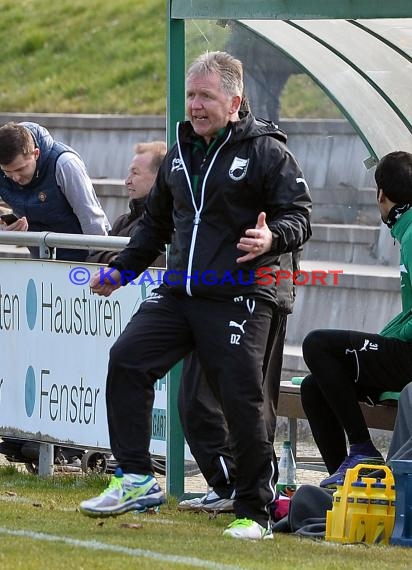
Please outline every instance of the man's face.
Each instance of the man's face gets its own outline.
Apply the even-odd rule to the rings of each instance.
[[[226,126],[229,120],[238,120],[237,112],[240,104],[240,97],[229,97],[222,89],[220,85],[220,77],[215,73],[204,75],[193,75],[188,78],[186,84],[186,109],[187,115],[196,133],[204,138],[208,144],[211,138],[215,136],[221,128]]]
[[[153,157],[150,151],[142,154],[136,154],[131,163],[129,169],[129,174],[125,181],[125,184],[129,192],[130,199],[133,199],[145,197],[149,192],[154,183],[156,176],[152,171],[150,167]]]
[[[28,185],[31,181],[36,171],[37,163],[37,159],[40,153],[39,149],[35,149],[33,152],[26,154],[20,154],[10,163],[6,165],[0,165],[0,167],[4,174],[14,182],[22,186]]]

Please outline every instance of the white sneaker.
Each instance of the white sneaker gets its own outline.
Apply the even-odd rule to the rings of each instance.
[[[256,522],[250,519],[244,518],[242,519],[237,519],[230,524],[223,533],[223,536],[229,536],[234,538],[245,539],[260,540],[273,539],[273,535],[271,530],[265,528]]]
[[[142,511],[148,508],[155,507],[165,502],[164,496],[155,478],[151,475],[123,474],[121,469],[117,468],[107,489],[97,497],[81,502],[79,507],[82,514],[92,517],[99,517],[116,516],[132,510],[138,510]]]
[[[178,509],[185,509],[198,511],[229,512],[234,512],[234,490],[230,498],[222,498],[214,491],[212,490],[202,497],[198,497],[181,501],[178,505]]]

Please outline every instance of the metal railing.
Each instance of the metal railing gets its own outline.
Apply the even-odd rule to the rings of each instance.
[[[106,250],[120,251],[129,244],[130,237],[86,235],[84,234],[66,234],[51,232],[30,232],[8,231],[0,231],[0,244],[24,246],[35,246],[39,247],[39,257],[43,259],[53,259],[53,248],[60,248]]]

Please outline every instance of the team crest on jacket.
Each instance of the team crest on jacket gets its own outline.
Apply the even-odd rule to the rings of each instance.
[[[182,162],[180,158],[174,158],[172,162],[171,172],[178,171],[182,170],[183,168]]]
[[[229,175],[233,180],[238,181],[244,178],[246,175],[249,162],[249,159],[244,159],[237,157],[235,157],[229,170]]]

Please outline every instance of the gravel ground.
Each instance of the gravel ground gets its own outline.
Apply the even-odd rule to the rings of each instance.
[[[320,481],[326,477],[326,473],[312,470],[301,469],[297,469],[297,485],[306,484],[319,485]],[[201,474],[190,477],[185,477],[185,485],[184,489],[185,493],[206,493],[208,489],[206,481]],[[163,490],[165,487],[165,477],[161,476],[157,476],[158,481]]]
[[[320,471],[297,468],[297,485],[306,484],[319,485],[320,481],[325,478],[326,474],[325,471]],[[186,493],[204,493],[208,491],[207,483],[201,474],[190,477],[185,477],[185,487],[184,489]],[[298,443],[297,456],[307,457],[320,457],[317,448],[311,440],[299,441]],[[275,441],[275,450],[278,457],[280,456],[280,452],[282,445],[282,441]],[[157,477],[161,485],[164,489],[165,477]]]

